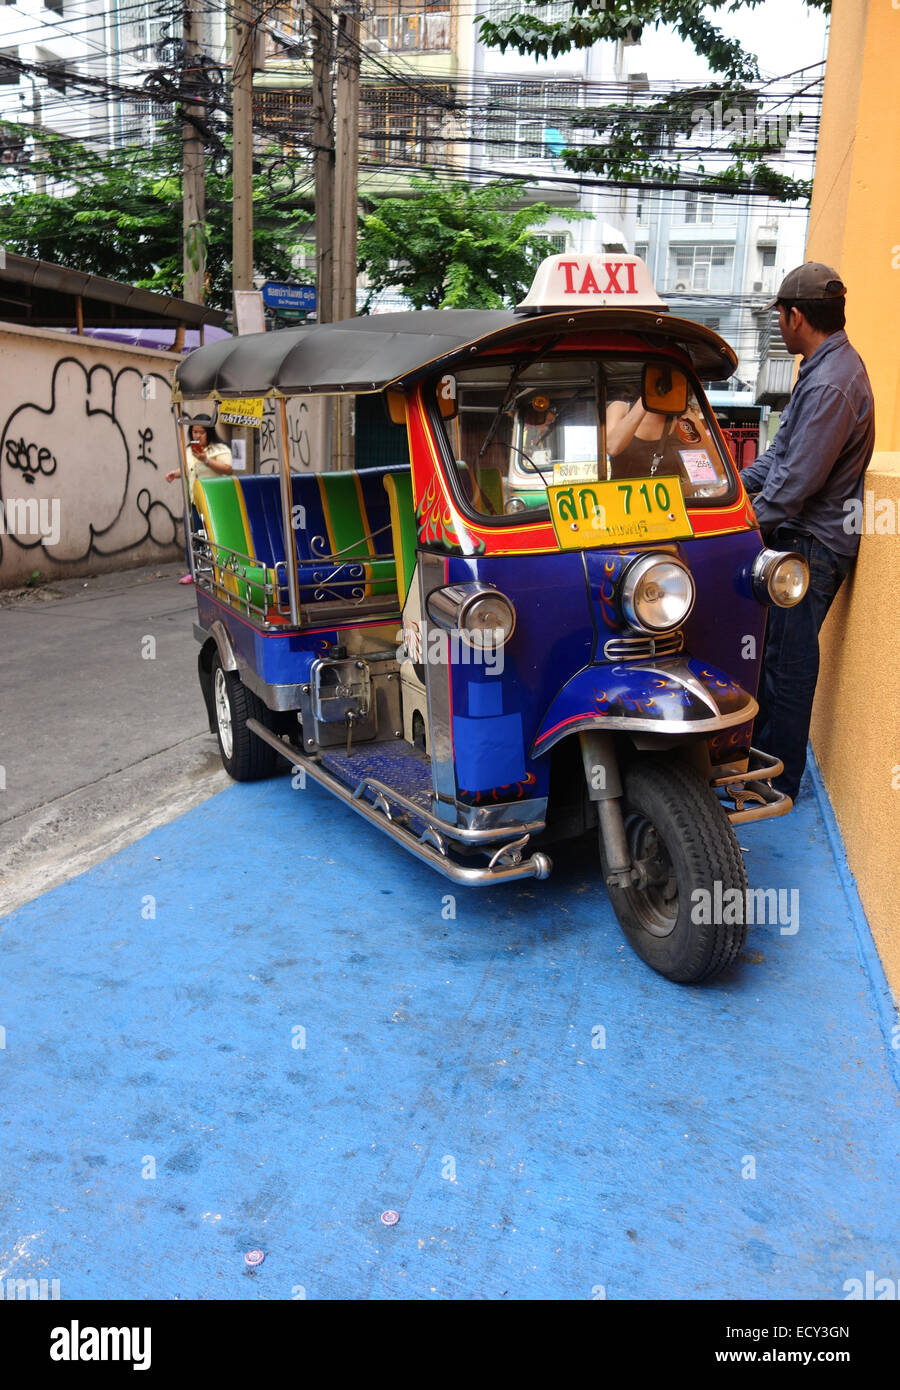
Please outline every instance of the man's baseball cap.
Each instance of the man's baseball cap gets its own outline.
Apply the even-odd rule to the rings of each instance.
[[[822,263],[809,261],[787,273],[776,296],[762,307],[765,311],[772,310],[779,300],[823,300],[840,298],[846,295],[847,291],[836,270]]]

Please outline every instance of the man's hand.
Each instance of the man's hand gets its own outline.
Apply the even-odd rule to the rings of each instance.
[[[180,470],[172,470],[166,473],[166,481],[170,483],[176,480],[176,478],[180,477]]]

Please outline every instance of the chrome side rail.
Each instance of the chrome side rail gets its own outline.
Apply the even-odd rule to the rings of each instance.
[[[248,719],[247,727],[295,767],[300,769],[369,821],[377,826],[417,857],[456,883],[471,886],[482,886],[525,878],[543,879],[549,876],[553,865],[548,856],[538,851],[525,860],[521,853],[530,833],[524,826],[508,827],[504,832],[513,836],[509,843],[497,845],[487,867],[471,867],[459,864],[449,858],[444,840],[454,839],[454,829],[388,787],[371,779],[368,783],[379,799],[375,805],[362,798],[367,778],[352,792],[319,764],[291,746],[254,719]],[[419,837],[397,819],[390,817],[387,797],[428,823]],[[468,832],[481,840],[490,835],[496,845],[497,832]]]

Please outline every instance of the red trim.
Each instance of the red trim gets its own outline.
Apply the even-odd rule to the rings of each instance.
[[[534,740],[535,747],[558,730],[569,724],[586,719],[591,719],[598,722],[602,721],[604,717],[594,710],[586,711],[574,716],[571,716],[549,729]]]

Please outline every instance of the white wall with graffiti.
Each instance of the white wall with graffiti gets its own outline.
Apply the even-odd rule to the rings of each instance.
[[[181,484],[166,482],[165,473],[177,465],[175,430],[170,405],[170,383],[175,359],[168,353],[141,350],[55,332],[0,325],[0,588],[22,584],[37,571],[43,579],[81,575],[178,558],[183,546]]]
[[[37,572],[42,579],[80,576],[179,558],[183,554],[182,483],[167,483],[165,473],[180,464],[170,400],[174,356],[56,332],[0,324],[0,589],[24,584]],[[293,472],[327,467],[327,435],[321,402],[293,398],[288,404],[288,448]],[[250,470],[276,471],[279,433],[273,402],[267,401],[258,441],[252,441],[247,463]]]

